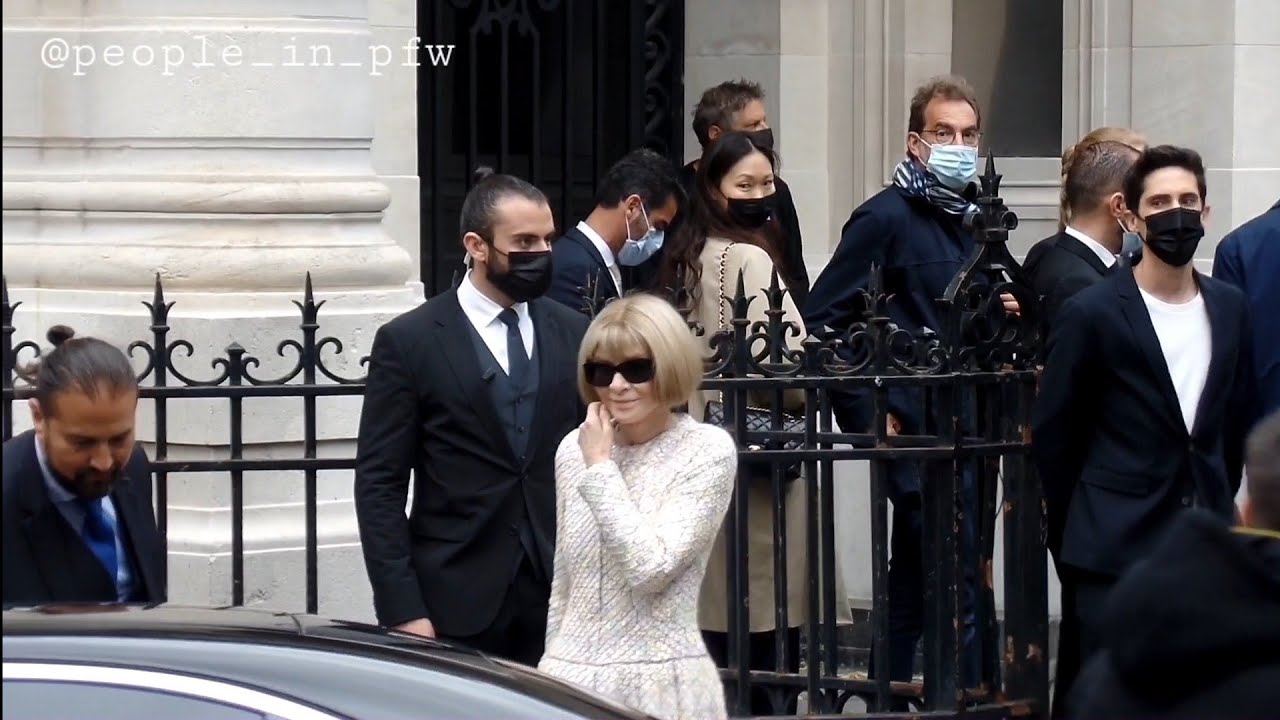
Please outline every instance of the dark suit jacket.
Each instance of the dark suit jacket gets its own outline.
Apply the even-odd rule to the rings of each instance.
[[[559,441],[586,416],[576,388],[576,355],[588,323],[586,317],[544,297],[530,303],[540,375],[536,412],[526,462],[519,465],[509,445],[481,375],[480,364],[456,290],[449,290],[380,327],[374,338],[360,424],[355,479],[355,500],[362,544],[379,622],[389,627],[426,616],[442,636],[471,636],[487,628],[497,613],[515,572],[520,544],[517,526],[527,515],[544,568],[552,569],[556,520],[554,462]],[[414,476],[414,502],[408,519],[405,512],[411,470]]]
[[[27,431],[3,443],[3,601],[5,605],[27,605],[68,602],[116,602],[115,582],[50,499],[36,452],[34,431]],[[134,602],[161,603],[167,600],[167,558],[163,541],[157,529],[152,500],[152,480],[149,462],[142,448],[137,446],[111,494],[125,536],[137,585]]]
[[[1233,500],[1241,479],[1244,440],[1255,416],[1249,323],[1243,295],[1236,288],[1197,273],[1211,327],[1212,359],[1191,433],[1187,431],[1159,342],[1132,272],[1118,272],[1077,294],[1065,303],[1051,337],[1035,410],[1032,451],[1043,482],[1048,513],[1050,549],[1060,548],[1062,561],[1074,567],[1116,577],[1135,559],[1143,556],[1180,511],[1196,496],[1206,509],[1228,520],[1233,517]]]
[[[545,296],[589,317],[602,309],[607,302],[618,297],[618,292],[604,259],[599,251],[587,236],[574,227],[552,245],[553,261],[553,282]],[[593,313],[590,304],[594,302],[595,306]]]
[[[1213,265],[1213,277],[1233,284],[1244,292],[1250,306],[1254,332],[1255,369],[1257,373],[1261,416],[1280,411],[1280,313],[1275,310],[1280,307],[1280,201],[1265,213],[1242,225],[1227,235],[1217,247]]]
[[[1097,282],[1110,273],[1115,266],[1108,267],[1094,252],[1081,241],[1065,232],[1061,232],[1036,243],[1030,250],[1023,264],[1023,268],[1032,289],[1043,298],[1042,313],[1046,337],[1064,303],[1077,292]]]

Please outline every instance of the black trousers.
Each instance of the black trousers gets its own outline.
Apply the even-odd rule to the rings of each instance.
[[[1075,570],[1071,581],[1072,601],[1072,609],[1075,615],[1077,644],[1081,666],[1088,663],[1092,656],[1102,648],[1104,636],[1102,624],[1105,605],[1110,592],[1117,581],[1115,577]]]
[[[749,668],[753,670],[778,671],[777,631],[763,631],[749,634]],[[799,711],[795,697],[782,708],[775,708],[764,688],[752,686],[749,712],[754,716],[795,715]],[[728,634],[703,630],[702,634],[709,653],[718,668],[729,668]],[[785,672],[798,673],[800,665],[800,627],[784,629],[788,663],[784,667]],[[735,708],[730,707],[731,714]]]
[[[1061,586],[1061,617],[1058,635],[1058,650],[1050,717],[1055,720],[1066,717],[1066,700],[1081,669],[1079,620],[1075,607],[1075,592],[1073,584],[1074,577],[1073,570],[1068,566],[1058,563],[1057,567]]]
[[[546,627],[550,589],[549,582],[535,568],[528,555],[522,552],[523,558],[495,618],[488,628],[475,635],[464,637],[448,637],[443,639],[462,644],[493,656],[536,667],[544,652]]]

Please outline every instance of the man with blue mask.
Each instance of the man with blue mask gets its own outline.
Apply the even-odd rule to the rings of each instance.
[[[610,301],[623,295],[627,290],[622,268],[639,266],[659,252],[665,242],[665,230],[678,211],[685,195],[672,162],[651,150],[639,149],[627,154],[607,171],[597,189],[595,209],[553,245],[553,281],[547,296],[584,314],[592,315]]]
[[[981,115],[975,93],[964,79],[953,76],[936,77],[916,90],[910,104],[906,141],[906,156],[894,171],[892,183],[853,210],[830,262],[815,281],[802,311],[808,331],[821,338],[843,334],[864,318],[861,293],[870,287],[872,267],[880,267],[886,314],[897,327],[915,335],[927,329],[938,333],[944,326],[936,300],[945,296],[947,286],[974,250],[975,239],[963,220],[975,210],[978,147],[981,137]],[[922,635],[924,619],[923,518],[920,467],[908,460],[891,463],[888,489],[893,508],[889,588],[889,679],[910,682],[917,645]],[[936,432],[940,419],[926,415],[921,390],[894,387],[888,393],[887,432],[891,435]],[[974,529],[971,523],[963,528],[965,637],[963,669],[967,688],[976,686],[978,666],[975,618],[976,582],[973,576]],[[862,392],[831,392],[836,421],[845,432],[870,432],[873,419],[871,398]],[[964,486],[967,507],[974,502],[972,472],[966,471]],[[1016,311],[1016,303],[1008,296],[1005,310]],[[873,676],[885,672],[873,667]]]

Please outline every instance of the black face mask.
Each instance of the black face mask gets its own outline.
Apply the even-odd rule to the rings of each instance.
[[[745,131],[744,134],[750,137],[755,144],[772,152],[774,145],[774,137],[771,127],[759,130],[751,131]]]
[[[1202,223],[1202,213],[1198,210],[1182,207],[1178,207],[1147,216],[1144,220],[1146,227],[1145,242],[1152,254],[1174,267],[1183,267],[1193,259],[1199,243],[1205,233]]]
[[[486,277],[495,287],[517,303],[526,302],[542,296],[548,289],[552,280],[552,257],[550,251],[521,252],[503,253],[491,247],[494,253],[505,255],[508,264],[505,272],[498,273],[493,263],[487,263]]]
[[[774,215],[776,208],[776,193],[760,198],[728,198],[728,214],[735,223],[749,229],[756,229],[762,227]]]

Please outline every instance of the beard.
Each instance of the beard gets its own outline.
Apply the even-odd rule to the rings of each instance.
[[[91,500],[101,499],[109,494],[121,476],[124,467],[116,462],[108,472],[102,472],[86,466],[69,475],[59,470],[55,465],[46,443],[42,447],[49,471],[63,488],[80,498]]]
[[[115,467],[111,471],[104,473],[91,469],[86,469],[79,472],[74,476],[72,490],[79,496],[86,499],[95,500],[106,496],[110,493],[120,476],[120,467]]]

